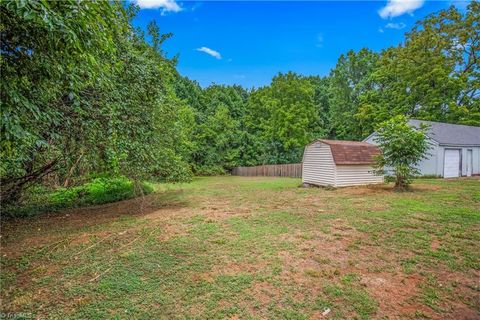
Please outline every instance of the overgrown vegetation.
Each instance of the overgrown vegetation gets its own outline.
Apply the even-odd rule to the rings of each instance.
[[[161,35],[155,23],[149,26],[150,45],[142,32],[133,28],[131,21],[136,9],[132,6],[126,9],[123,3],[114,1],[1,1],[0,6],[2,63],[1,100],[1,200],[3,205],[16,204],[29,186],[42,184],[54,187],[67,187],[95,172],[113,175],[123,175],[137,180],[157,176],[176,181],[189,179],[191,174],[188,164],[190,138],[189,134],[193,119],[192,110],[176,97],[173,87],[176,78],[175,61],[165,58],[160,45],[171,35]]]
[[[91,179],[85,184],[68,188],[52,189],[40,186],[33,187],[26,192],[23,197],[21,202],[14,205],[6,206],[2,207],[2,217],[21,217],[33,215],[40,213],[87,205],[95,205],[113,202],[128,199],[133,197],[146,195],[153,192],[153,187],[149,184],[144,182],[140,183],[130,180],[125,177],[95,177]]]
[[[361,139],[370,134],[377,125],[396,115],[480,126],[479,39],[480,3],[472,0],[464,14],[453,8],[428,16],[406,34],[404,43],[377,53],[366,48],[340,56],[337,64],[327,77],[303,76],[291,72],[276,75],[269,86],[248,89],[237,86],[213,85],[207,88],[177,74],[176,59],[167,57],[161,46],[173,35],[162,34],[157,24],[151,23],[146,33],[133,27],[132,20],[139,8],[116,1],[0,1],[1,65],[1,109],[0,174],[2,206],[22,203],[30,187],[43,186],[53,189],[75,187],[93,173],[121,176],[138,181],[155,178],[171,181],[188,181],[194,175],[224,173],[236,166],[296,162],[300,161],[304,144],[316,138]]]
[[[2,312],[30,312],[32,318],[75,319],[121,318],[262,319],[303,319],[322,318],[322,313],[329,309],[328,319],[443,319],[476,318],[480,311],[478,273],[480,262],[479,242],[480,214],[479,180],[475,178],[454,180],[434,179],[414,180],[410,192],[392,192],[392,184],[331,190],[299,188],[300,179],[284,178],[222,176],[199,178],[188,184],[158,184],[158,193],[105,207],[71,210],[56,215],[5,222],[2,226],[1,292]]]

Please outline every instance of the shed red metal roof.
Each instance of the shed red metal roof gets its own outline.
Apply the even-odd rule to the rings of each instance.
[[[330,146],[333,157],[335,164],[340,165],[367,165],[375,163],[374,157],[381,153],[378,147],[372,144],[365,142],[352,141],[334,140],[326,140],[322,139],[318,141],[326,144]]]

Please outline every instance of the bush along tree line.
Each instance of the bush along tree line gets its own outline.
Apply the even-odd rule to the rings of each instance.
[[[429,120],[480,126],[479,38],[480,4],[473,0],[463,14],[454,7],[428,16],[413,27],[398,46],[375,52],[366,48],[341,55],[328,76],[303,76],[290,72],[277,74],[268,86],[247,89],[240,86],[212,85],[204,89],[196,82],[181,76],[176,69],[177,57],[169,58],[161,48],[172,35],[162,33],[154,22],[149,25],[146,33],[131,24],[139,8],[116,1],[12,1],[0,1],[1,65],[1,159],[0,170],[2,206],[16,205],[40,186],[61,190],[92,182],[96,176],[127,179],[135,186],[141,181],[154,178],[169,181],[188,181],[193,175],[220,174],[238,166],[300,162],[305,144],[316,138],[361,140],[380,124],[397,115]]]

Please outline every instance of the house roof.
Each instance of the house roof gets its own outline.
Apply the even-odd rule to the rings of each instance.
[[[334,140],[326,140],[322,139],[317,141],[319,141],[328,145],[329,145],[332,153],[335,164],[340,165],[366,165],[374,163],[374,156],[375,156],[381,153],[378,147],[372,144],[365,142],[352,141]]]
[[[444,123],[412,119],[409,120],[409,124],[417,128],[419,128],[422,123],[426,124],[430,126],[427,133],[428,137],[434,140],[440,144],[448,145],[467,146],[480,146],[480,127],[462,125],[458,125],[445,123]]]

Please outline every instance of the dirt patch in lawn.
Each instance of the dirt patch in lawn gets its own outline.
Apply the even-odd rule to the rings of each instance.
[[[260,270],[264,270],[268,265],[265,263],[248,263],[230,262],[228,263],[214,266],[214,267],[210,273],[214,276],[219,275],[234,275],[244,273],[255,273]]]
[[[361,273],[361,283],[365,286],[367,290],[379,303],[379,311],[377,314],[378,318],[393,316],[393,315],[404,316],[413,315],[418,309],[428,314],[432,311],[420,303],[414,301],[414,297],[419,293],[419,286],[423,280],[422,276],[416,275],[405,276],[400,273],[367,273]]]
[[[222,177],[182,190],[171,190],[114,204],[70,210],[31,219],[5,222],[2,227],[2,253],[5,259],[6,288],[1,295],[6,309],[33,310],[40,305],[40,315],[55,311],[55,315],[71,314],[82,307],[93,313],[98,308],[112,316],[122,316],[130,301],[148,301],[138,303],[139,316],[162,318],[175,315],[193,315],[199,318],[285,318],[324,318],[322,314],[327,307],[333,309],[325,318],[412,318],[425,316],[431,318],[479,319],[478,253],[471,249],[478,239],[472,230],[479,230],[474,208],[474,188],[467,181],[455,184],[416,181],[413,192],[395,193],[390,185],[344,188],[334,190],[314,189],[286,188],[280,186],[279,179]],[[451,197],[443,199],[434,192],[440,189]],[[457,197],[465,194],[465,202],[457,201]],[[73,289],[70,295],[67,299],[63,291]]]
[[[60,212],[48,213],[41,216],[25,219],[14,219],[2,221],[1,240],[2,253],[12,257],[18,256],[26,250],[36,247],[43,247],[63,242],[67,242],[71,245],[87,244],[92,237],[101,237],[110,232],[100,229],[100,225],[108,225],[124,218],[147,218],[151,215],[166,217],[170,214],[181,214],[180,209],[185,208],[179,203],[159,203],[156,193],[142,197],[121,201],[115,203],[88,207],[71,209]]]
[[[391,194],[396,192],[394,189],[393,185],[389,184],[379,184],[375,185],[359,186],[340,188],[334,192],[341,194],[354,195],[374,195]],[[436,191],[441,189],[441,187],[437,185],[425,184],[418,183],[410,186],[410,190],[405,192],[416,193],[421,192]]]
[[[358,278],[360,285],[379,303],[375,318],[390,317],[396,318],[411,317],[416,314],[424,314],[434,318],[436,313],[430,308],[419,302],[417,298],[421,290],[420,286],[424,281],[424,277],[417,274],[405,275],[398,264],[402,254],[390,252],[387,256],[381,248],[369,244],[367,235],[342,224],[340,220],[332,220],[331,234],[317,233],[313,235],[312,239],[304,240],[298,243],[296,252],[286,251],[279,252],[279,257],[284,267],[281,276],[282,282],[294,282],[296,286],[306,289],[310,295],[316,296],[322,293],[325,283],[336,283],[340,285],[350,277]]]

